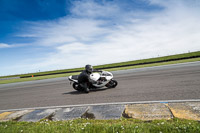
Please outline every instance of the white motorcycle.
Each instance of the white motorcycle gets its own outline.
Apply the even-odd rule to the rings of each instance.
[[[118,84],[118,82],[117,81],[113,79],[113,74],[111,72],[105,71],[101,71],[103,72],[95,73],[97,72],[90,74],[90,79],[94,81],[94,83],[91,83],[89,86],[89,90],[96,90],[104,87],[111,88],[115,88]],[[78,91],[84,91],[84,90],[80,85],[78,81],[78,75],[72,75],[67,78],[70,80],[70,84],[72,84],[73,88]]]

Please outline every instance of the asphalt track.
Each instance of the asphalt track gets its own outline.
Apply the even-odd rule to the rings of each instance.
[[[115,78],[118,82],[118,86],[113,89],[108,89],[96,91],[93,91],[88,94],[78,92],[73,89],[68,81],[67,77],[52,79],[19,83],[6,84],[0,85],[0,110],[39,107],[54,106],[71,105],[86,104],[105,103],[126,102],[149,101],[176,100],[185,100],[200,99],[200,62],[195,62],[191,63],[186,63],[174,65],[169,65],[156,67],[152,67],[129,70],[125,70],[121,71],[113,72]]]

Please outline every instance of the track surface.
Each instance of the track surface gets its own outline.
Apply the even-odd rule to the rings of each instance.
[[[110,89],[97,91],[93,91],[88,94],[76,92],[71,86],[67,78],[68,77],[36,81],[17,83],[0,85],[0,110],[11,109],[24,108],[41,107],[52,106],[69,105],[86,104],[120,102],[150,101],[163,100],[177,100],[196,99],[200,99],[200,62],[195,62],[193,63],[189,63],[156,67],[143,68],[131,70],[125,70],[121,71],[113,72],[115,78],[118,82],[118,86],[114,89]]]

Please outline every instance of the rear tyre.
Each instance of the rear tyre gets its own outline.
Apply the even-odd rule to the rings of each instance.
[[[74,89],[78,91],[82,91],[82,90],[79,84],[75,82],[74,82],[72,86],[73,86]]]

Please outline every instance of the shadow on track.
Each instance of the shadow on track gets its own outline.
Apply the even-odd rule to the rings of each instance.
[[[103,91],[108,90],[106,89],[111,89],[109,88],[101,88],[103,89],[98,89],[90,90],[90,92],[88,93],[78,91],[74,91],[63,93],[61,94],[65,95],[69,95],[67,94],[74,95],[87,94],[94,92]]]

